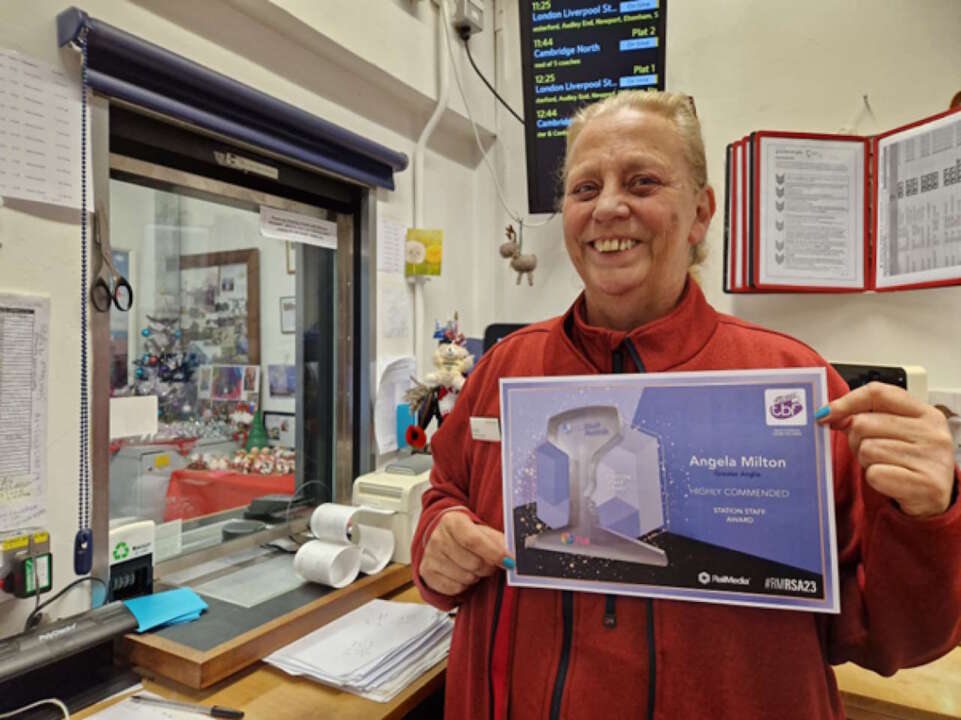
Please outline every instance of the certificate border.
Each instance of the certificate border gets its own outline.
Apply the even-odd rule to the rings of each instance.
[[[508,585],[524,587],[556,587],[543,584],[541,578],[568,581],[574,589],[600,593],[614,593],[699,602],[831,613],[839,613],[839,586],[833,490],[833,476],[830,459],[830,428],[814,425],[816,460],[818,508],[824,595],[819,598],[688,588],[669,585],[655,585],[536,576],[520,575],[514,570],[507,570]],[[819,406],[827,403],[826,369],[822,367],[762,370],[708,371],[661,373],[638,375],[591,375],[513,378],[500,378],[502,497],[505,534],[509,549],[515,547],[512,482],[514,468],[508,451],[512,402],[519,401],[523,391],[540,390],[555,391],[565,385],[575,384],[609,388],[626,385],[641,387],[659,386],[791,384],[810,386],[814,404]]]

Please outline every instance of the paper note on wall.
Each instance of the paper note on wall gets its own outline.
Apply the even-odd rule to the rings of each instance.
[[[377,268],[380,272],[401,274],[404,270],[405,247],[406,237],[406,228],[404,224],[390,217],[378,217],[377,247]]]
[[[265,206],[260,206],[260,231],[262,236],[294,242],[309,244],[333,250],[337,250],[337,226],[335,222],[299,213],[291,212]]]
[[[79,84],[70,78],[60,69],[13,51],[0,49],[0,196],[79,208],[81,204],[80,146],[81,130],[81,96]],[[93,207],[92,184],[88,183],[88,207]]]
[[[380,334],[386,338],[405,338],[409,336],[410,328],[410,306],[409,291],[406,280],[400,275],[382,273],[378,274],[378,290],[380,297],[378,305],[378,326]]]
[[[49,299],[29,296],[0,294],[0,415],[0,531],[21,527],[45,512],[44,492],[45,484],[48,367],[49,363]]]

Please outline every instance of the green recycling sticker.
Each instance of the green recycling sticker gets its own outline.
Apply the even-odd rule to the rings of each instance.
[[[129,546],[125,542],[121,541],[115,547],[113,551],[113,557],[115,561],[119,561],[124,559],[128,556],[130,551]]]

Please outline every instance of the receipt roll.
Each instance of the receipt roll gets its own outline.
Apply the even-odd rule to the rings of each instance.
[[[294,570],[306,580],[340,588],[350,584],[357,576],[360,570],[361,560],[361,549],[354,545],[337,545],[315,540],[304,544],[297,552],[294,559]]]

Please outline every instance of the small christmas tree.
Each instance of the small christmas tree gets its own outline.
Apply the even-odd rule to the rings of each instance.
[[[141,330],[144,353],[134,361],[135,368],[133,381],[125,394],[158,396],[159,419],[163,422],[172,422],[191,418],[196,404],[196,385],[191,382],[198,360],[194,354],[185,352],[182,347],[182,333],[178,326],[178,318],[160,318],[147,315],[148,326]]]

